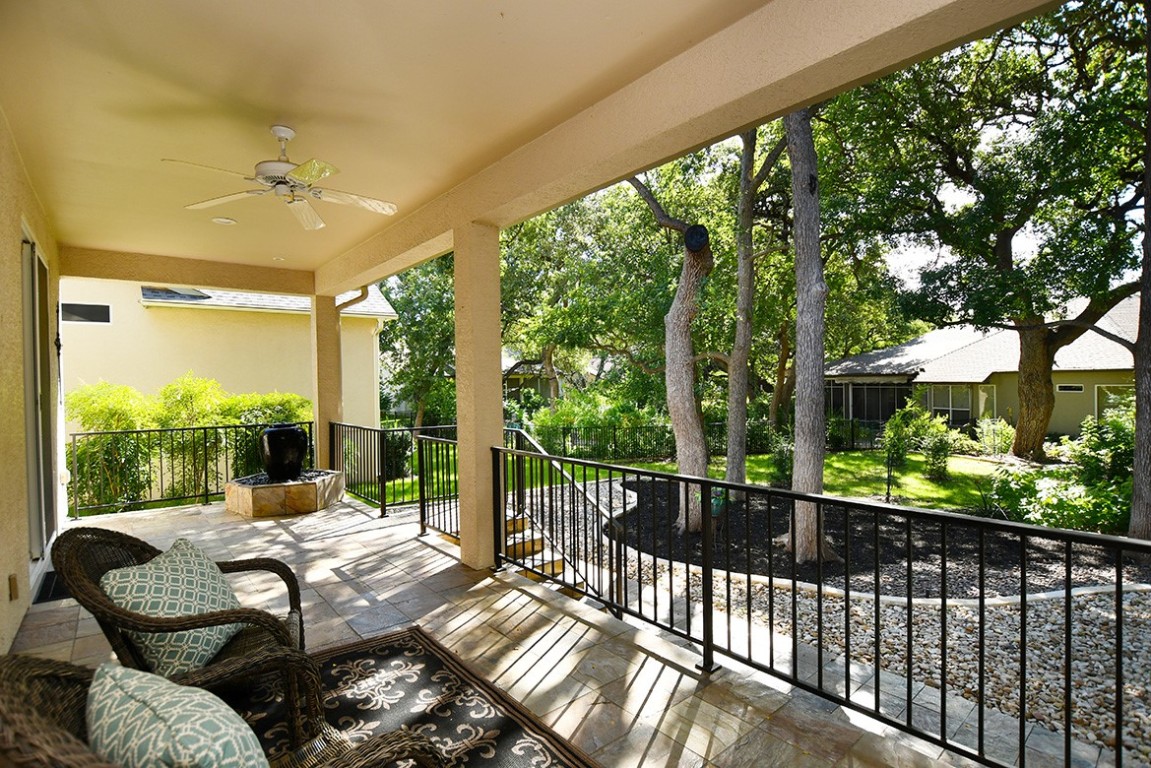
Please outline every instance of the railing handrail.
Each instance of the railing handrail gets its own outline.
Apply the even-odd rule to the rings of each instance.
[[[534,454],[526,452],[530,455],[540,455],[548,458],[549,466],[559,471],[563,479],[568,482],[568,487],[582,496],[587,504],[596,511],[601,519],[608,524],[612,524],[612,517],[609,510],[605,509],[599,502],[586,492],[570,473],[563,468],[562,463],[556,459],[541,445],[522,429],[516,428],[505,428],[505,435],[509,433],[521,435],[539,452]],[[557,551],[578,576],[586,581],[587,576],[574,560],[570,558],[558,547]],[[540,531],[540,535],[552,546],[556,548],[556,543],[546,531]],[[601,597],[599,590],[592,587],[592,592]]]
[[[640,474],[674,482],[693,482],[738,492],[750,490],[761,493],[768,488],[772,494],[798,501],[806,501],[832,505],[849,504],[854,507],[875,511],[897,510],[901,512],[913,512],[917,518],[951,522],[979,520],[979,525],[997,531],[1048,538],[1065,538],[1070,542],[1128,549],[1151,553],[1151,541],[1115,535],[1067,529],[1014,521],[979,517],[957,512],[900,505],[885,502],[795,491],[790,489],[747,483],[738,483],[718,479],[645,468],[641,470],[631,466],[563,457],[562,461],[567,464],[602,468],[622,473]],[[537,454],[500,447],[500,451],[513,455],[532,456]]]
[[[264,428],[281,425],[298,426],[312,425],[313,421],[297,421],[293,422],[267,422],[245,423],[227,423],[179,427],[153,427],[123,430],[98,430],[68,433],[70,438],[103,435],[113,435],[182,432],[216,429],[243,428]]]

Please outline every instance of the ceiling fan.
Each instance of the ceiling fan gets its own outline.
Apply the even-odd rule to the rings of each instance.
[[[261,196],[270,192],[285,202],[299,223],[308,231],[324,228],[325,223],[311,205],[309,199],[355,206],[384,215],[394,214],[397,209],[393,203],[341,191],[313,186],[318,182],[339,172],[334,166],[321,160],[311,159],[299,164],[291,162],[287,155],[287,144],[296,134],[292,128],[282,125],[274,125],[269,128],[279,143],[280,151],[278,159],[257,162],[252,175],[180,160],[163,159],[167,162],[173,162],[241,177],[261,187],[245,190],[187,205],[187,209],[200,210],[252,196]]]

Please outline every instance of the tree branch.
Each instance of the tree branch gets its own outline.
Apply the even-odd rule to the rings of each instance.
[[[689,225],[685,222],[669,216],[647,186],[636,177],[632,176],[627,179],[651,210],[658,224],[663,227],[685,233]]]

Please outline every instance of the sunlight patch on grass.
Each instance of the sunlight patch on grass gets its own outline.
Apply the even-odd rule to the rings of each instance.
[[[1000,465],[995,459],[966,456],[952,456],[949,461],[949,478],[941,483],[925,478],[925,460],[922,454],[913,453],[908,456],[907,465],[894,473],[891,494],[893,503],[939,510],[968,510],[981,508],[985,505],[984,494],[989,493],[993,474]],[[880,451],[847,451],[827,453],[824,472],[824,493],[835,496],[883,500],[886,495],[886,479],[885,454]],[[769,456],[749,456],[747,460],[747,483],[768,485],[773,475]],[[638,462],[629,464],[638,468],[669,472],[676,472],[675,462]],[[722,456],[711,461],[708,474],[712,479],[722,479],[726,462]]]

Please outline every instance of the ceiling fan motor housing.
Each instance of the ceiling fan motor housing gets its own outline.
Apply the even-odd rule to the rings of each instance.
[[[261,183],[270,186],[282,183],[292,184],[292,180],[288,178],[287,174],[296,168],[297,164],[288,161],[274,160],[268,160],[258,163],[255,167],[254,178]]]

